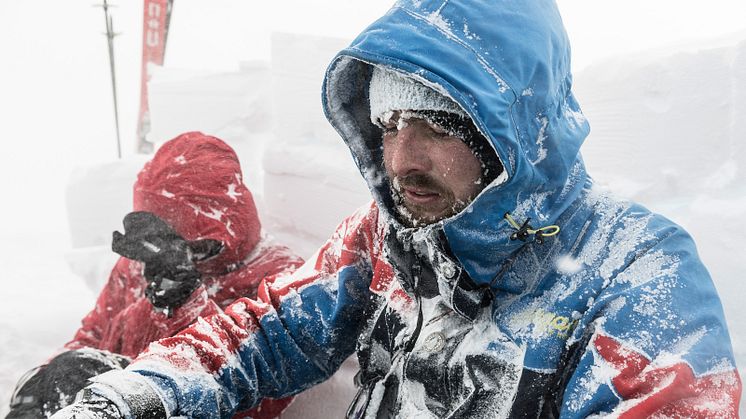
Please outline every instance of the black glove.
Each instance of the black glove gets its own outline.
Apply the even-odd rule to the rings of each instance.
[[[123,419],[124,417],[114,403],[107,399],[92,393],[89,389],[84,389],[79,398],[75,403],[59,411],[51,417],[55,419]]]
[[[34,369],[25,374],[18,383],[11,399],[10,411],[6,419],[35,418],[45,418],[60,409],[72,403],[77,393],[89,384],[88,379],[101,373],[114,369],[122,369],[130,363],[129,358],[104,351],[86,348],[84,349],[65,352],[52,359],[48,364]]]
[[[162,219],[149,212],[133,212],[126,215],[123,221],[125,234],[121,234],[117,231],[113,232],[112,250],[124,257],[144,263],[144,276],[148,282],[145,292],[146,296],[153,306],[164,311],[170,315],[174,308],[181,306],[201,283],[201,276],[195,266],[195,262],[205,260],[218,254],[222,249],[222,242],[209,239],[193,241],[187,241]]]
[[[169,416],[159,395],[143,376],[133,372],[121,371],[110,371],[92,378],[94,384],[82,390],[75,399],[75,403],[59,411],[52,416],[53,419],[122,419],[126,416],[135,419],[164,419],[168,417],[177,418],[177,416]]]

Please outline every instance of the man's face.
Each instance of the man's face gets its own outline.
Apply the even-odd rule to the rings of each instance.
[[[450,135],[444,128],[415,117],[408,119],[399,112],[395,112],[389,120],[381,122],[384,128],[383,145],[385,169],[392,183],[395,201],[401,214],[407,223],[413,226],[433,223],[458,213],[470,203],[482,189],[481,178],[482,169],[480,161],[460,138]]]

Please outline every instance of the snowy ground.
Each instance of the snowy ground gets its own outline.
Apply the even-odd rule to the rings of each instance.
[[[11,391],[20,374],[45,360],[63,343],[70,339],[83,315],[89,310],[94,297],[92,291],[71,271],[58,249],[62,246],[69,246],[67,237],[35,233],[31,235],[4,236],[0,249],[1,254],[15,254],[13,259],[0,258],[0,269],[7,275],[2,282],[8,286],[4,286],[0,315],[0,363],[0,416],[7,414],[7,405]],[[28,252],[17,252],[16,246],[25,246]]]
[[[102,165],[111,155],[111,113],[88,108],[71,113],[67,104],[109,103],[105,53],[83,41],[103,26],[83,27],[61,22],[63,1],[46,4],[48,13],[32,15],[22,1],[0,4],[0,27],[16,28],[18,34],[38,30],[15,22],[30,22],[64,36],[77,46],[73,55],[55,43],[55,37],[0,36],[0,50],[22,51],[7,73],[0,73],[0,89],[14,100],[0,103],[0,129],[8,130],[3,142],[20,151],[0,155],[0,177],[4,196],[0,221],[0,417],[5,415],[11,389],[21,373],[45,360],[72,336],[82,316],[92,307],[95,289],[114,258],[106,249],[106,238],[117,227],[127,206],[131,178],[143,160],[133,156],[110,166]],[[746,75],[746,32],[714,41],[670,45],[650,53],[626,55],[591,65],[576,74],[576,92],[593,129],[583,151],[590,172],[603,184],[668,216],[690,230],[720,292],[742,376],[746,365],[746,311],[741,300],[746,291],[741,266],[746,254],[739,227],[746,213]],[[316,37],[307,42],[289,35],[276,35],[270,44],[272,68],[248,65],[241,70],[218,68],[220,57],[232,56],[228,43],[201,52],[209,58],[211,70],[203,73],[166,71],[151,85],[154,135],[163,141],[183,130],[202,129],[227,139],[240,153],[248,181],[255,192],[268,230],[307,255],[345,213],[365,201],[365,190],[346,151],[321,117],[318,90],[321,70],[342,40]],[[597,33],[607,57],[631,47],[635,37],[660,45],[667,39],[645,32],[644,23],[649,19],[673,32],[685,21],[698,30],[715,22],[723,32],[742,16],[723,0],[714,1],[708,11],[681,0],[674,3],[692,19],[654,19],[651,11],[634,16],[639,27],[632,38],[603,34],[615,24],[610,14],[626,13],[645,1],[626,1],[615,7],[572,0],[591,9],[594,19],[587,35],[574,37],[576,57],[587,62],[588,40]],[[384,1],[361,4],[347,0],[336,11],[350,17],[360,8],[370,16],[349,18],[342,33],[332,24],[339,16],[283,22],[280,30],[323,28],[319,33],[349,37],[385,8]],[[336,417],[349,399],[350,371],[331,385],[306,396],[289,417]],[[200,41],[174,35],[173,62],[183,65],[194,61],[190,46]],[[589,15],[567,13],[565,17],[571,36]],[[189,0],[178,2],[185,14],[175,15],[174,26],[186,23]],[[125,97],[119,105],[131,114],[135,100]],[[284,109],[280,123],[261,123],[267,115],[277,120],[277,109]],[[222,29],[242,26],[239,12]],[[100,19],[100,11],[89,9],[85,18]],[[187,112],[202,104],[199,120]],[[64,52],[36,57],[33,50]],[[205,87],[221,95],[199,96]],[[194,20],[210,21],[211,16],[195,14]],[[94,57],[101,66],[89,75]],[[302,16],[311,11],[296,1]],[[693,30],[685,32],[690,39],[701,35]],[[318,416],[309,416],[307,406],[313,406]],[[135,73],[124,71],[123,84]],[[120,17],[131,9],[122,4]],[[140,64],[134,58],[121,65]]]

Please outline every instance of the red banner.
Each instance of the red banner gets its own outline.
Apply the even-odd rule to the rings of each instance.
[[[152,150],[152,144],[147,141],[146,137],[150,129],[150,122],[147,84],[151,77],[150,72],[153,65],[163,66],[170,13],[172,0],[144,0],[143,51],[141,71],[141,94],[137,133],[138,137],[138,152],[148,152]]]

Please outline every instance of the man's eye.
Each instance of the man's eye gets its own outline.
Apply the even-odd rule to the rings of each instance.
[[[451,133],[439,126],[432,126],[431,125],[430,130],[433,136],[437,138],[442,138],[451,136]]]
[[[396,125],[384,125],[383,127],[383,131],[384,135],[389,135],[396,134],[398,131],[398,129]]]
[[[452,135],[449,131],[440,125],[436,123],[432,122],[427,122],[427,126],[432,134],[437,137],[444,137]]]

